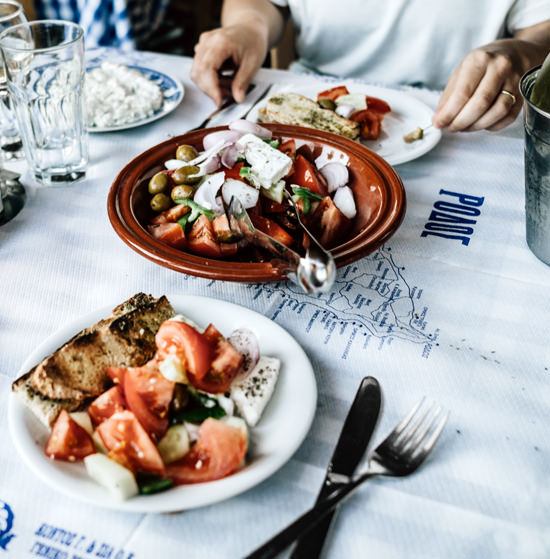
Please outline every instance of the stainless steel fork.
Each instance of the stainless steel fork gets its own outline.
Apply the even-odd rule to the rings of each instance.
[[[440,406],[434,404],[425,411],[423,409],[424,397],[396,426],[381,444],[374,450],[369,458],[367,471],[352,477],[333,474],[330,480],[334,485],[334,491],[326,498],[253,552],[244,559],[267,559],[275,557],[297,538],[310,529],[340,502],[362,483],[374,476],[402,477],[413,473],[424,461],[434,448],[448,418],[449,413],[444,411]]]

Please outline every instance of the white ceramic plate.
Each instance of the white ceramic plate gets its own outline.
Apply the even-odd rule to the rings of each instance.
[[[183,86],[179,80],[173,77],[149,68],[128,64],[126,66],[140,71],[146,78],[154,82],[162,89],[164,98],[162,107],[151,115],[145,118],[139,119],[129,123],[114,126],[100,127],[88,127],[89,133],[99,133],[119,131],[133,128],[147,124],[157,120],[172,112],[182,101],[184,94],[184,90]],[[92,63],[87,68],[87,72],[100,65]]]
[[[12,394],[10,398],[8,415],[10,432],[17,450],[31,470],[45,482],[68,496],[98,506],[127,511],[147,513],[171,512],[193,508],[214,503],[244,492],[267,478],[289,460],[305,438],[314,417],[317,397],[316,383],[312,367],[304,351],[285,330],[261,314],[231,303],[205,297],[177,295],[168,297],[176,311],[187,316],[200,326],[206,326],[211,321],[226,336],[235,328],[247,326],[257,334],[262,354],[278,357],[281,361],[281,371],[274,394],[257,426],[250,431],[250,443],[246,466],[231,476],[211,482],[175,487],[165,492],[147,496],[138,496],[126,501],[119,501],[88,477],[83,464],[51,460],[43,452],[50,431]],[[19,370],[22,375],[84,328],[109,315],[115,304],[86,315],[61,329],[46,340],[28,358]]]
[[[341,85],[346,85],[350,93],[359,93],[382,99],[390,105],[392,111],[385,116],[382,125],[382,131],[378,140],[369,140],[361,143],[382,157],[391,165],[401,164],[415,159],[433,149],[441,138],[441,131],[433,127],[427,130],[422,139],[408,144],[403,140],[403,136],[418,127],[427,127],[431,122],[433,110],[422,102],[404,91],[376,86],[367,85],[352,81],[341,80],[331,83],[321,82],[305,85],[286,85],[273,88],[270,93],[285,92],[297,93],[316,100],[319,92]],[[247,116],[248,120],[257,121],[258,110],[266,105],[267,98],[253,108]]]

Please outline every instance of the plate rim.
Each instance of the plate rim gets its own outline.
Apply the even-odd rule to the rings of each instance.
[[[24,421],[30,421],[46,432],[46,428],[11,390],[8,399],[8,428],[12,442],[22,460],[37,477],[51,488],[78,501],[103,508],[128,512],[153,513],[176,512],[215,504],[245,492],[266,480],[289,461],[307,437],[314,419],[317,405],[318,392],[314,369],[305,351],[295,338],[283,327],[259,312],[226,300],[200,295],[173,295],[165,295],[178,313],[188,305],[195,306],[190,316],[209,305],[220,305],[227,310],[228,321],[242,321],[253,316],[255,323],[267,324],[277,332],[277,336],[270,337],[278,340],[277,346],[283,347],[282,342],[290,344],[291,349],[284,350],[297,356],[299,376],[308,390],[295,408],[300,411],[302,420],[301,427],[295,426],[292,443],[266,460],[262,459],[252,468],[242,470],[219,480],[197,484],[180,486],[156,495],[140,496],[124,501],[119,501],[88,477],[82,464],[70,464],[60,463],[54,466],[55,477],[51,477],[52,468],[39,466],[50,461],[44,457],[44,462],[36,463],[33,459],[37,452],[43,452],[42,447],[27,429]],[[17,378],[58,348],[60,335],[67,341],[71,336],[100,318],[107,316],[118,303],[112,303],[81,315],[66,323],[41,342],[27,357],[19,369]],[[56,481],[65,475],[62,470],[77,467],[85,477],[85,485],[92,483],[97,497],[91,498],[72,489],[73,481],[69,487]],[[278,379],[279,390],[281,379],[287,383],[296,379],[296,372],[289,373],[288,364],[283,364],[282,377]],[[261,431],[262,422],[251,430],[252,433]],[[185,502],[185,493],[191,493],[191,502]],[[200,490],[206,487],[206,495],[200,495]]]
[[[281,83],[271,92],[274,94],[278,92],[294,92],[300,94],[317,90],[317,85],[313,84],[319,84],[318,91],[322,91],[322,88],[335,87],[338,85],[361,89],[360,93],[368,94],[369,92],[373,92],[373,96],[378,96],[386,92],[392,96],[397,96],[406,100],[410,103],[415,104],[433,115],[434,111],[430,106],[405,90],[398,87],[394,88],[382,85],[375,84],[371,84],[349,78],[345,78],[340,80],[336,79],[329,81],[325,81],[318,79],[307,83],[303,83],[295,85],[290,83]],[[442,138],[442,131],[432,126],[427,137],[430,141],[422,144],[416,143],[417,149],[415,151],[405,152],[401,155],[388,157],[380,154],[390,165],[400,165],[417,159],[435,148]],[[254,105],[247,116],[247,119],[257,122],[256,118],[257,110],[265,105],[268,99],[264,99]],[[374,146],[361,142],[362,145],[378,154]],[[293,88],[297,88],[295,92]]]
[[[104,127],[86,127],[88,133],[95,134],[115,132],[122,131],[134,128],[154,122],[166,116],[175,110],[181,103],[185,95],[185,89],[181,80],[170,74],[153,68],[132,63],[122,64],[129,68],[156,74],[172,82],[175,86],[177,97],[167,109],[163,101],[163,108],[147,117],[126,124]],[[101,66],[104,60],[96,63],[92,60],[86,65],[86,72]],[[163,98],[165,91],[163,88]]]

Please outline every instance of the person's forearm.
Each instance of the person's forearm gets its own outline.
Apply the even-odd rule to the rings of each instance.
[[[222,26],[228,26],[237,24],[253,26],[257,30],[261,30],[267,39],[267,42],[270,48],[276,45],[281,38],[284,30],[285,19],[281,10],[268,0],[224,0],[222,11]]]
[[[542,63],[546,57],[550,52],[550,20],[527,28],[517,30],[514,35],[514,38],[522,41],[525,47],[521,49],[524,59],[525,71]]]

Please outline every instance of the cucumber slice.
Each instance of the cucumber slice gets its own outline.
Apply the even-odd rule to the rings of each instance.
[[[125,468],[118,463],[104,455],[99,453],[87,455],[84,459],[85,466],[88,473],[96,482],[110,491],[118,499],[125,500],[138,494],[139,492],[138,486],[134,476],[131,471]]]
[[[69,414],[73,420],[83,428],[88,434],[92,435],[93,431],[93,428],[90,416],[85,410],[80,412],[72,412]]]
[[[189,436],[185,425],[181,424],[177,424],[170,427],[163,438],[158,442],[158,449],[165,464],[168,464],[176,461],[183,457],[189,450]]]
[[[108,452],[97,430],[94,430],[91,436],[94,444],[99,453],[108,454]]]
[[[188,380],[186,374],[186,370],[182,365],[180,359],[175,355],[167,355],[159,364],[159,370],[164,377],[169,380],[177,383],[188,384]]]

